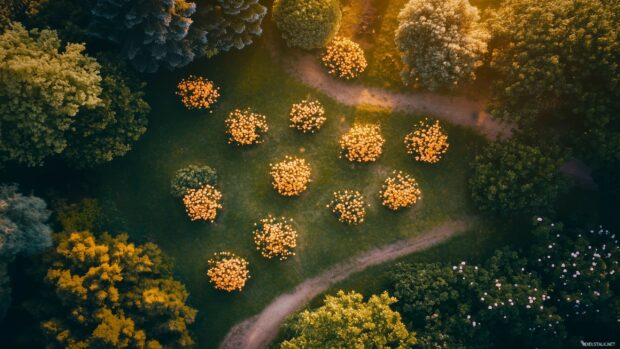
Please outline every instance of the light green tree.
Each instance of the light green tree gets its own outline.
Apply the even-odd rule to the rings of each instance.
[[[0,140],[0,159],[13,161],[32,166],[41,164],[46,157],[62,152],[67,145],[65,134],[70,128],[80,110],[96,107],[102,102],[99,96],[101,92],[99,66],[96,61],[83,53],[85,47],[81,44],[68,44],[63,47],[56,33],[50,30],[26,30],[20,23],[15,23],[0,35]]]
[[[275,0],[273,4],[273,18],[276,24],[288,46],[299,47],[305,49],[311,49],[324,47],[334,36],[338,31],[340,24],[342,13],[341,15],[340,5],[338,0]]]
[[[470,5],[468,0],[410,0],[398,15],[399,25],[396,31],[395,42],[402,54],[404,69],[401,74],[403,81],[414,86],[434,90],[445,88],[452,88],[461,82],[475,78],[474,70],[482,64],[482,56],[487,49],[488,34],[480,24],[478,11],[476,7]]]
[[[288,325],[294,334],[294,337],[281,343],[281,349],[359,348],[374,348],[378,349],[397,348],[402,349],[412,347],[416,342],[415,335],[409,332],[401,320],[400,314],[389,307],[398,300],[385,292],[380,295],[373,295],[367,302],[363,302],[363,296],[357,292],[346,293],[340,290],[336,296],[326,296],[323,306],[313,311],[306,310],[295,316]]]

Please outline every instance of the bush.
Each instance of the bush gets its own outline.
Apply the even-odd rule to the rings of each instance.
[[[325,46],[333,37],[340,27],[341,13],[338,0],[275,0],[273,6],[273,18],[276,24],[288,46],[292,46],[307,49],[320,48]]]
[[[270,215],[262,219],[257,223],[255,223],[254,238],[255,243],[262,256],[269,259],[278,256],[280,260],[284,260],[295,254],[293,250],[297,245],[297,233],[292,224],[293,220],[282,217],[277,218]]]
[[[215,289],[231,292],[237,290],[241,291],[250,277],[250,274],[248,268],[249,263],[243,258],[237,256],[230,252],[219,252],[214,254],[213,258],[209,259],[208,263],[209,267],[207,274]]]
[[[392,176],[388,177],[385,181],[380,194],[383,205],[393,210],[397,210],[401,208],[409,207],[415,204],[421,197],[421,191],[417,182],[414,178],[401,171],[394,171]]]
[[[410,0],[401,11],[398,17],[399,24],[394,41],[402,53],[402,59],[406,69],[402,71],[401,76],[405,84],[412,84],[416,87],[420,87],[435,90],[443,88],[452,88],[462,81],[475,78],[474,70],[482,64],[482,56],[487,50],[488,35],[479,22],[478,9],[470,5],[468,0]]]
[[[549,212],[559,195],[566,187],[566,180],[558,170],[564,161],[555,147],[544,149],[523,144],[515,140],[510,141],[495,143],[486,148],[481,154],[477,156],[473,164],[474,169],[470,182],[470,188],[473,200],[477,207],[483,211],[508,216],[518,214],[530,215],[536,212]]]
[[[186,212],[192,221],[198,220],[202,220],[210,222],[214,221],[217,215],[217,209],[222,208],[220,203],[222,195],[217,189],[210,185],[207,185],[200,189],[189,189],[187,193],[183,198],[183,202],[186,208]]]
[[[311,170],[310,166],[305,159],[290,156],[286,156],[284,160],[275,164],[270,164],[270,173],[272,177],[272,185],[278,192],[280,194],[284,196],[298,196],[307,189],[307,185],[311,180]]]
[[[340,222],[348,224],[363,224],[366,213],[366,206],[370,206],[365,203],[363,195],[359,191],[349,190],[341,190],[333,193],[333,200],[327,205],[338,218]]]
[[[341,147],[341,150],[344,155],[349,161],[364,162],[369,162],[376,161],[382,153],[383,147],[385,140],[381,134],[379,125],[371,124],[361,124],[359,125],[355,125],[346,133],[341,137],[339,142]]]
[[[269,129],[264,115],[254,113],[247,109],[243,111],[238,109],[236,109],[229,114],[225,121],[227,127],[226,132],[229,136],[229,143],[234,143],[238,145],[247,145],[258,144],[264,142],[264,137],[262,137]]]
[[[327,67],[330,74],[338,77],[348,79],[355,78],[364,71],[367,66],[367,62],[361,47],[356,43],[347,38],[341,37],[335,37],[328,45],[322,58],[323,64]]]
[[[217,183],[217,171],[206,165],[200,165],[192,164],[184,168],[177,170],[171,182],[171,187],[170,191],[172,196],[179,198],[183,197],[189,189],[199,189],[207,185],[215,186]]]
[[[304,133],[309,132],[313,133],[319,130],[326,120],[325,114],[325,110],[321,103],[317,100],[304,99],[299,103],[293,104],[290,114],[290,127],[298,130]]]
[[[220,96],[219,87],[215,86],[213,82],[203,77],[190,76],[182,80],[177,86],[177,90],[176,94],[181,97],[182,103],[189,109],[210,109],[213,104],[215,104]]]
[[[404,141],[407,153],[414,155],[416,160],[418,161],[430,163],[436,163],[441,160],[442,155],[447,152],[449,146],[447,134],[443,130],[438,121],[431,125],[425,119],[418,124],[415,131],[406,135]]]

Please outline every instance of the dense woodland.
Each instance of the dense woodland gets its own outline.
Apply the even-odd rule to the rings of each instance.
[[[365,226],[395,232],[394,240],[419,233],[397,223],[409,219],[427,227],[440,218],[455,218],[461,208],[477,222],[471,232],[423,257],[404,258],[330,290],[285,321],[273,348],[577,348],[580,341],[618,342],[620,330],[620,67],[620,3],[614,0],[196,0],[0,0],[0,333],[7,348],[215,348],[233,324],[261,311],[275,296],[342,259],[339,248],[359,253],[390,241],[377,236],[355,238]],[[399,124],[388,124],[392,111],[350,110],[285,75],[271,55],[309,55],[332,79],[393,92],[481,98],[490,117],[509,132],[490,141],[434,115],[415,115],[405,122],[408,133],[402,138]],[[258,215],[233,206],[231,189],[240,174],[248,172],[252,182],[237,185],[258,200],[301,212],[296,217],[266,208]],[[175,251],[172,240],[184,240],[190,223],[212,236],[226,230],[207,252],[195,239],[197,252]],[[349,236],[311,250],[313,229]],[[173,229],[145,233],[138,223],[168,215]],[[203,305],[217,302],[227,307],[238,304],[218,329],[209,332],[220,320]],[[490,232],[489,244],[475,251],[448,251],[458,244],[474,244],[481,231]],[[228,212],[249,217],[243,247],[236,248],[238,229]],[[205,136],[189,139],[170,124],[198,130],[221,116],[221,124],[208,124]],[[106,177],[125,190],[103,195],[96,182]],[[284,141],[306,142],[335,133],[333,142],[288,147]],[[161,211],[128,212],[129,201],[150,208],[167,199]],[[163,174],[154,165],[164,158],[184,158]],[[195,270],[174,262],[184,254],[200,257]],[[255,280],[279,286],[277,294],[250,288]],[[237,96],[236,92],[274,106],[285,119],[281,125],[272,109]],[[278,84],[298,93],[296,103],[276,94]],[[302,206],[316,188],[329,188],[314,205]],[[196,146],[211,161],[195,160],[187,152]],[[329,187],[331,165],[342,178],[337,187]],[[154,192],[134,196],[137,181]],[[288,149],[265,157],[259,151],[268,147]],[[223,147],[205,146],[216,132]],[[133,164],[146,164],[141,176],[131,171]],[[441,183],[449,174],[459,176],[454,185]],[[334,123],[349,116],[356,118],[345,127]],[[162,99],[171,100],[172,109],[160,110]],[[402,158],[413,167],[391,165]],[[174,149],[169,153],[157,153],[162,146]],[[164,83],[173,89],[156,92]],[[366,170],[368,178],[352,174]]]

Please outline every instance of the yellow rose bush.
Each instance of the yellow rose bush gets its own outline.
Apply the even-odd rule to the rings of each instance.
[[[307,99],[302,101],[299,103],[293,104],[290,114],[290,127],[296,129],[305,133],[309,132],[313,133],[319,130],[326,120],[325,114],[325,110],[321,103],[317,100],[311,100]]]
[[[272,185],[278,192],[280,194],[284,196],[298,196],[307,189],[307,185],[311,180],[311,170],[310,166],[305,159],[296,157],[286,156],[284,160],[275,164],[270,164],[270,173],[272,177]]]
[[[355,78],[365,70],[367,66],[367,62],[363,50],[358,44],[347,38],[343,37],[335,37],[328,45],[322,58],[322,62],[328,70],[329,74],[340,78],[349,79]]]
[[[183,198],[183,202],[186,208],[186,212],[192,221],[201,220],[212,222],[215,220],[217,214],[217,210],[222,207],[220,203],[222,196],[221,192],[211,185],[206,185],[199,189],[189,189]]]
[[[182,103],[189,109],[210,109],[212,105],[216,103],[220,96],[219,88],[211,81],[203,77],[190,76],[182,80],[177,86],[177,90],[176,94],[181,97]]]
[[[232,253],[224,251],[215,253],[212,259],[207,260],[209,268],[207,272],[210,281],[216,289],[231,292],[238,290],[241,291],[250,277],[249,268],[248,270],[249,263],[243,258],[239,257]]]
[[[421,197],[421,191],[417,182],[413,177],[401,171],[394,171],[392,175],[386,179],[380,193],[380,197],[382,200],[382,204],[392,210],[409,207],[415,204]]]
[[[348,224],[363,224],[366,213],[366,208],[368,205],[365,201],[363,196],[359,191],[351,190],[341,190],[333,193],[333,200],[327,205],[338,218],[342,222]]]
[[[234,143],[238,145],[247,145],[258,144],[264,142],[264,134],[269,130],[265,115],[254,113],[249,109],[243,110],[237,109],[229,113],[229,114],[225,121],[226,127],[226,132],[229,136],[229,143]]]
[[[424,120],[419,122],[414,131],[406,135],[404,141],[407,153],[414,155],[415,159],[418,161],[430,163],[436,163],[441,160],[443,154],[447,152],[449,146],[447,134],[443,130],[438,120],[434,122],[436,123],[430,124],[428,120]]]
[[[266,258],[271,259],[275,257],[284,260],[295,254],[293,250],[297,245],[297,232],[293,226],[293,220],[282,217],[274,217],[270,215],[262,219],[257,223],[255,223],[255,229],[253,233],[256,246],[258,251],[260,251],[262,256]]]
[[[341,156],[344,155],[349,161],[364,162],[369,162],[376,161],[382,153],[385,140],[381,133],[380,126],[376,124],[356,124],[348,132],[341,136],[339,143],[342,151]]]

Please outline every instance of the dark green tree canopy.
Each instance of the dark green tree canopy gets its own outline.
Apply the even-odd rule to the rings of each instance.
[[[337,33],[340,26],[341,14],[340,5],[338,0],[275,0],[273,4],[273,18],[284,39],[289,46],[299,47],[305,49],[321,48],[325,46],[333,37]]]
[[[217,183],[217,172],[209,166],[200,164],[192,164],[176,171],[171,181],[170,193],[175,197],[182,198],[186,194],[189,189],[199,189],[207,185],[215,186]]]

